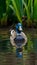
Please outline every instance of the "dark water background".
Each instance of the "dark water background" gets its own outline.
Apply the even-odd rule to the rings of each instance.
[[[0,29],[0,65],[37,65],[37,29],[24,29],[25,34],[30,36],[33,43],[34,43],[33,46],[33,52],[28,52],[27,48],[26,51],[24,47],[23,49],[23,58],[20,60],[16,58],[16,48],[11,46],[13,45],[10,44],[9,36],[10,37],[9,29]]]

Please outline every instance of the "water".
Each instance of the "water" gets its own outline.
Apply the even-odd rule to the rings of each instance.
[[[0,33],[0,65],[35,65],[33,64],[37,65],[37,36],[36,31],[29,32],[31,31],[29,30],[30,31],[25,31],[25,32],[28,36],[28,33],[30,37],[31,35],[31,39],[33,43],[33,53],[31,52],[32,53],[28,53],[28,50],[24,48],[22,49],[24,49],[23,52],[23,58],[22,59],[18,59],[16,56],[16,48],[11,46],[13,45],[10,44],[9,36],[7,31],[3,32]],[[35,33],[34,34],[34,32],[35,32]]]

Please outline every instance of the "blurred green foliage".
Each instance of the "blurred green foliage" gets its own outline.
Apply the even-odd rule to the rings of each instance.
[[[4,0],[0,0],[0,19],[2,16],[2,14],[6,12],[6,1]]]
[[[34,19],[37,20],[37,0],[34,0]]]
[[[13,0],[12,1],[12,5],[10,5],[11,9],[15,12],[15,14],[20,22],[22,22],[23,10],[23,5],[22,0],[15,0],[17,1]]]
[[[33,20],[36,20],[35,24],[37,22],[37,0],[16,0],[16,1],[15,0],[0,0],[0,25],[7,25],[7,23],[9,23],[9,21],[11,22],[13,20],[13,22],[16,22],[16,21],[22,22],[22,16],[27,16],[27,20],[29,20],[27,21],[28,23],[26,23],[30,25],[29,23],[32,23],[31,25],[34,23]],[[35,26],[37,26],[35,25]],[[8,19],[9,19],[9,20]],[[31,21],[30,20],[31,20]],[[29,21],[30,21],[30,22]]]

